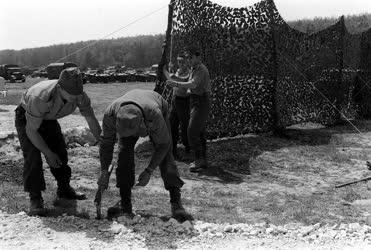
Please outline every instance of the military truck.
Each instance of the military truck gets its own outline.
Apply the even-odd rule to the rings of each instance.
[[[4,78],[4,79],[13,83],[17,81],[25,82],[25,76],[21,71],[21,69],[18,65],[14,64],[3,64],[5,65],[0,65],[0,76]]]
[[[46,70],[48,79],[52,80],[53,79],[59,79],[59,76],[62,70],[71,67],[78,67],[77,64],[70,62],[67,62],[63,63],[52,63],[47,66]],[[85,75],[86,74],[82,73],[83,79],[83,84],[85,84],[87,80]]]
[[[47,66],[46,71],[47,71],[48,79],[52,80],[53,79],[58,79],[60,74],[62,70],[71,67],[79,67],[74,63],[70,62],[66,62],[64,63],[52,63]]]

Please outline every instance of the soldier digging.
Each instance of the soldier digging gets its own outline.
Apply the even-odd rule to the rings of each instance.
[[[103,131],[101,138],[100,150],[101,174],[98,182],[105,190],[108,186],[108,168],[112,161],[114,145],[118,134],[118,138],[119,150],[116,173],[117,184],[116,185],[119,189],[121,199],[115,206],[108,208],[108,218],[123,216],[133,218],[132,201],[131,203],[132,189],[135,183],[134,147],[139,137],[149,136],[154,145],[154,151],[148,167],[140,174],[137,185],[142,186],[147,185],[154,170],[159,166],[165,189],[169,191],[172,215],[175,219],[182,220],[192,219],[191,215],[186,212],[181,203],[181,196],[180,189],[184,183],[180,178],[172,153],[172,145],[168,103],[158,93],[148,90],[135,89],[128,92],[124,95],[113,102],[106,110],[104,115],[102,127]]]
[[[81,113],[85,118],[91,131],[97,140],[100,138],[101,128],[94,114],[89,97],[83,90],[83,83],[82,76],[77,68],[68,68],[62,71],[58,80],[52,80],[42,81],[29,88],[24,94],[21,100],[21,104],[16,108],[16,114],[15,123],[20,143],[24,158],[24,169],[23,173],[24,191],[29,192],[30,202],[29,214],[42,216],[46,214],[43,202],[42,193],[46,188],[42,165],[41,153],[43,153],[50,168],[52,174],[57,182],[57,197],[67,199],[76,199],[81,200],[87,198],[84,194],[76,192],[70,185],[71,169],[68,164],[68,158],[66,145],[64,137],[61,132],[61,128],[57,120],[70,114],[78,107]]]

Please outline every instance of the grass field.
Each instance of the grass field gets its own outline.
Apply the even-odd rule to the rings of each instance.
[[[99,120],[102,118],[105,108],[115,99],[121,96],[128,91],[132,89],[138,88],[145,89],[154,89],[154,83],[124,82],[126,83],[109,83],[105,84],[101,83],[97,84],[85,84],[84,89],[85,91],[91,99],[93,108]],[[27,81],[24,83],[7,83],[6,88],[8,92],[7,97],[3,98],[0,98],[0,105],[18,105],[22,95],[24,91],[30,87],[38,82],[47,79],[41,78],[27,78]],[[78,111],[74,112],[78,114]]]
[[[317,223],[364,222],[371,223],[368,212],[350,204],[355,200],[364,199],[371,199],[371,185],[362,183],[339,189],[333,188],[336,184],[366,176],[369,172],[365,164],[366,160],[371,158],[370,121],[363,121],[356,124],[363,134],[357,134],[347,125],[330,128],[311,129],[307,126],[289,129],[285,138],[275,137],[269,134],[251,135],[239,138],[208,142],[209,150],[210,168],[199,174],[189,173],[187,162],[177,162],[181,176],[186,183],[183,189],[184,206],[193,214],[196,219],[215,222],[243,223],[268,222],[276,224],[297,223],[310,224]],[[0,178],[0,208],[10,213],[17,213],[28,208],[28,198],[22,190],[22,157],[17,140],[10,140],[0,144],[1,173]],[[69,149],[69,163],[73,171],[72,185],[87,193],[90,200],[79,202],[77,210],[93,217],[95,213],[93,198],[97,187],[96,182],[100,167],[97,147],[79,147]],[[157,169],[148,187],[133,189],[134,210],[157,215],[168,215],[170,210],[169,197],[163,185]],[[132,88],[141,88],[152,89],[154,84],[142,83],[115,83],[113,84],[86,84],[85,89],[90,97],[97,116],[101,117],[103,111],[110,102]],[[145,142],[136,148],[136,172],[137,176],[149,163],[152,150],[151,144]],[[46,169],[47,187],[44,197],[48,207],[52,207],[56,186],[50,172]],[[110,182],[111,187],[104,196],[103,210],[118,200],[118,192],[115,186],[115,176],[113,175]],[[25,85],[16,84],[9,89],[10,94],[4,104],[17,104],[24,86],[31,86],[35,82],[29,82]],[[118,156],[116,148],[114,160]]]

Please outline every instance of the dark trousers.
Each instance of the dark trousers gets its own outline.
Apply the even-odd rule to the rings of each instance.
[[[29,192],[39,192],[45,190],[46,187],[42,164],[41,152],[31,142],[26,133],[26,123],[25,110],[19,105],[15,111],[15,124],[21,148],[23,152],[24,160],[24,169],[23,173],[24,187],[24,191]],[[51,151],[57,154],[62,162],[61,168],[50,168],[51,172],[57,181],[59,186],[62,185],[68,185],[71,177],[71,169],[68,165],[67,147],[59,123],[55,120],[44,120],[41,125],[38,131]]]
[[[173,154],[176,154],[177,150],[177,143],[179,139],[179,126],[180,124],[181,135],[181,139],[184,146],[188,149],[189,147],[187,132],[190,116],[190,97],[179,97],[175,96],[172,100],[171,104],[170,117],[169,116],[171,126],[173,145]]]
[[[134,151],[135,145],[139,137],[123,137],[119,139],[119,147],[118,162],[116,172],[117,186],[121,192],[126,193],[125,190],[130,190],[134,186],[135,182],[135,172]],[[184,183],[180,178],[172,153],[170,148],[168,153],[164,159],[160,164],[160,170],[162,179],[164,183],[165,189],[169,190],[172,188],[181,188]]]
[[[210,97],[206,94],[201,96],[192,94],[190,100],[190,119],[188,129],[188,137],[191,148],[194,152],[196,161],[197,160],[202,158],[206,159],[206,153],[207,151],[205,134],[208,117],[210,110]]]

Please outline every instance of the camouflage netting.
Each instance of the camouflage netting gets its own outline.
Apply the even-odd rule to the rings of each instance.
[[[275,35],[278,67],[277,74],[277,94],[278,122],[280,127],[284,127],[294,124],[308,121],[330,125],[335,123],[339,118],[335,108],[341,109],[341,103],[344,98],[342,88],[341,73],[342,44],[340,40],[342,29],[341,21],[334,25],[318,33],[310,35],[298,31],[291,28],[286,24],[278,25]]]
[[[361,50],[370,50],[370,31],[360,35],[349,34],[346,30],[343,19],[326,29],[314,34],[306,34],[290,28],[280,16],[272,0],[264,0],[250,7],[244,8],[234,8],[224,7],[206,0],[196,0],[192,1],[176,0],[172,14],[172,57],[170,61],[174,62],[178,53],[196,44],[201,49],[203,61],[210,71],[212,86],[212,110],[208,125],[208,138],[213,138],[255,132],[267,131],[309,121],[329,125],[334,124],[343,118],[337,110],[349,117],[354,117],[356,108],[360,114],[371,113],[371,105],[364,105],[366,97],[362,89],[366,88],[362,79],[371,79],[369,71],[364,70],[370,67],[370,55],[361,57]],[[164,83],[160,77],[155,89],[170,101],[171,97],[171,90],[164,87]],[[360,88],[362,95],[356,93]],[[169,54],[165,48],[164,53]]]
[[[360,117],[369,118],[371,117],[371,101],[370,103],[371,97],[371,29],[362,33],[355,37],[358,41],[360,49],[358,54],[359,62],[359,66],[355,68],[358,69],[358,73],[355,78],[354,83],[355,88],[353,98],[357,105]]]

